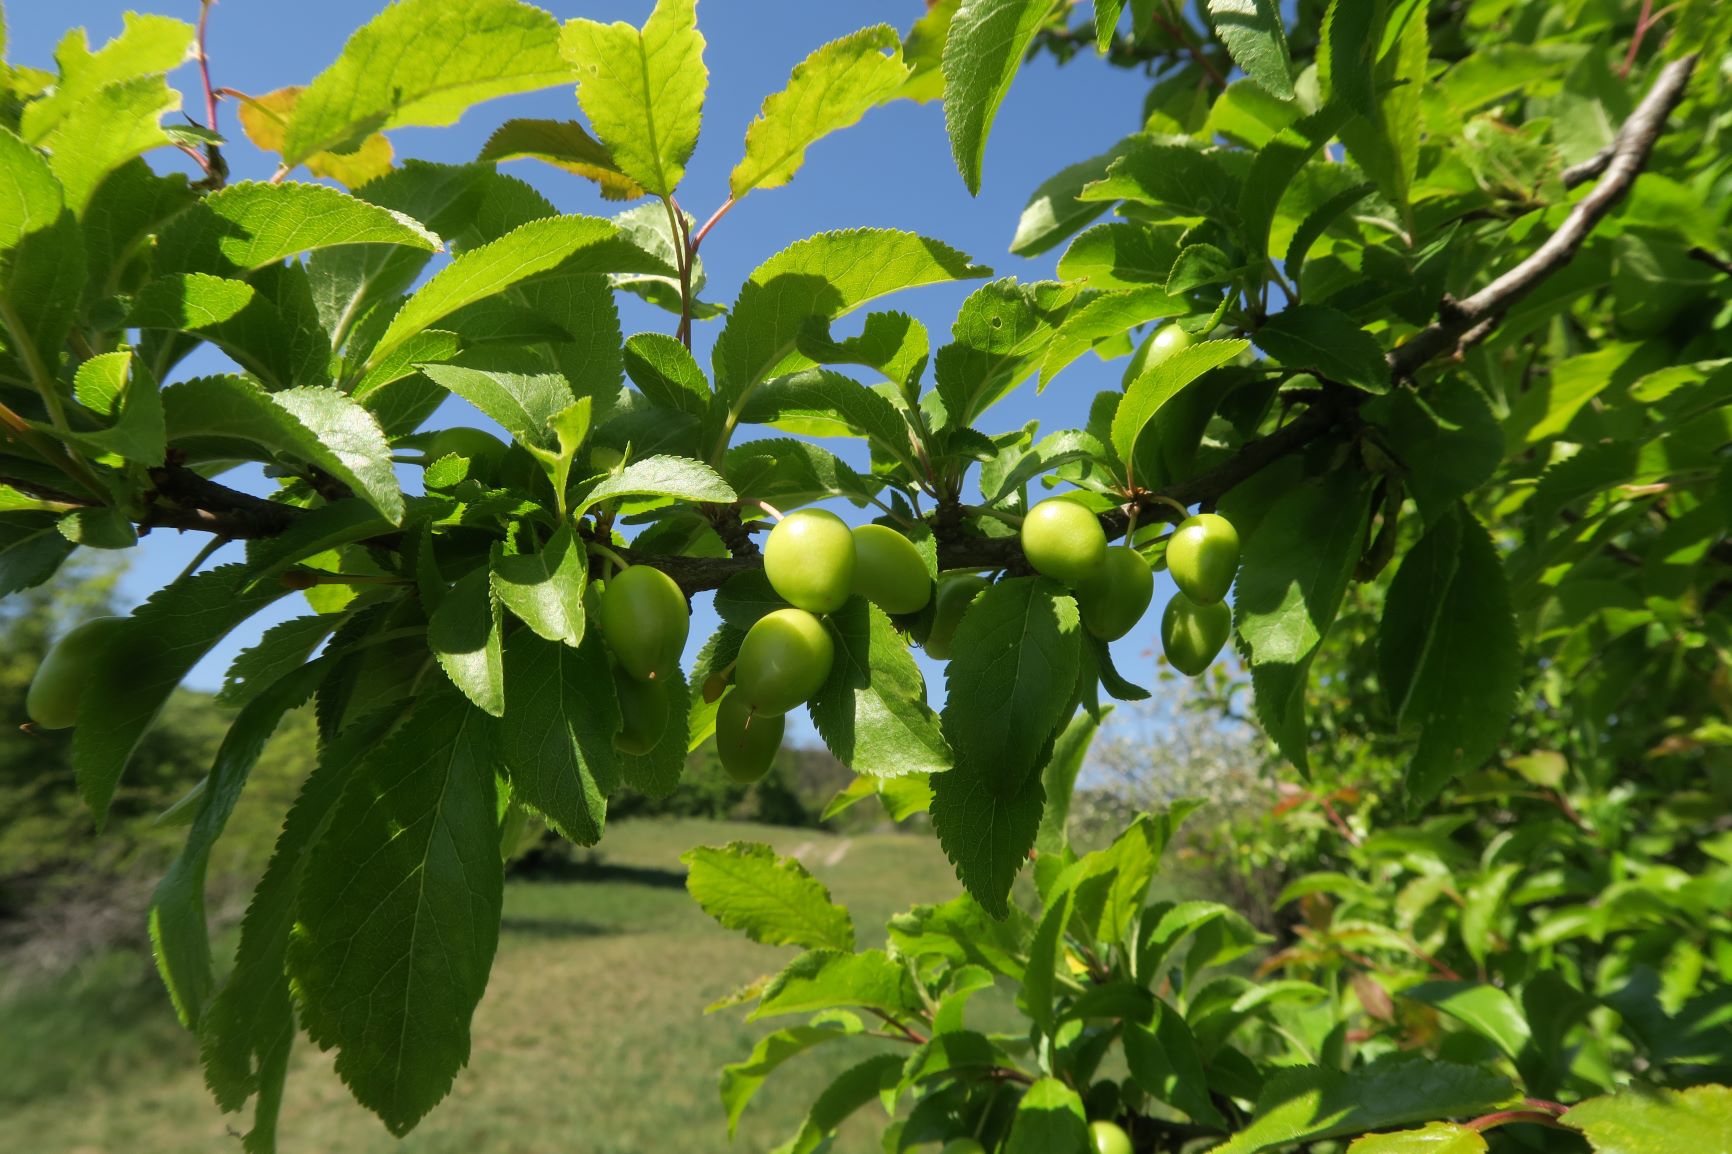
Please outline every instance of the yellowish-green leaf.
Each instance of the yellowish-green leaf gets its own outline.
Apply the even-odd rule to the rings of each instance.
[[[772,188],[787,184],[803,164],[807,148],[823,136],[857,123],[868,110],[895,97],[909,74],[896,32],[887,25],[877,25],[854,33],[820,47],[794,68],[785,90],[766,98],[759,116],[747,130],[744,157],[730,174],[730,191],[736,200],[755,188]]]
[[[563,55],[578,72],[578,101],[598,138],[607,148],[620,170],[653,196],[670,196],[679,184],[698,137],[707,82],[702,56],[705,40],[696,28],[695,0],[659,0],[641,31],[624,22],[605,24],[580,18],[565,25],[561,42]]]
[[[538,160],[595,182],[604,198],[611,200],[630,200],[646,195],[644,188],[620,170],[608,148],[593,137],[577,122],[540,119],[512,119],[501,126],[487,141],[478,157],[482,162],[495,162],[529,158]]]

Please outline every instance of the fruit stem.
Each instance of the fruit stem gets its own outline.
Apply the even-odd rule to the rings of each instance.
[[[1176,517],[1172,514],[1168,514],[1168,519],[1180,523],[1190,518],[1191,514],[1187,507],[1174,499],[1160,494],[1141,494],[1138,500],[1139,505],[1146,503],[1163,504],[1171,508],[1176,513]]]
[[[779,523],[784,518],[785,514],[777,508],[765,501],[759,500],[752,500],[748,503],[755,505],[761,509],[775,521]]]
[[[1013,527],[1021,527],[1024,517],[1004,511],[982,506],[970,505],[962,505],[963,513],[974,516],[989,516]]]
[[[609,547],[598,542],[588,541],[588,548],[593,552],[605,558],[613,568],[610,577],[625,568],[629,567],[629,563],[624,560],[619,554]]]

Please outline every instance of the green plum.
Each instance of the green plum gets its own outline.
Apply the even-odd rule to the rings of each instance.
[[[683,593],[670,577],[650,565],[627,566],[607,582],[601,597],[598,620],[604,639],[622,667],[633,677],[643,681],[669,678],[675,670],[685,647],[689,627],[689,609]]]
[[[509,447],[496,437],[480,429],[468,426],[453,426],[434,431],[425,448],[426,460],[430,463],[448,455],[457,455],[470,459],[472,466],[472,474],[479,479],[496,476],[504,463]]]
[[[940,1154],[986,1154],[985,1148],[978,1140],[971,1137],[952,1139],[941,1148]]]
[[[844,520],[823,509],[802,509],[784,516],[771,531],[763,548],[765,574],[778,595],[797,608],[816,614],[831,613],[841,608],[853,591],[856,568],[855,540]]]
[[[119,617],[99,617],[80,624],[61,637],[45,655],[27,691],[25,703],[26,712],[36,727],[46,730],[66,729],[77,722],[81,694],[99,666],[111,657],[111,650],[127,619]]]
[[[734,781],[747,784],[760,780],[767,774],[781,745],[785,727],[785,715],[754,711],[739,691],[724,696],[717,710],[715,739],[719,756],[725,770]]]
[[[663,683],[639,680],[631,676],[623,676],[616,670],[614,681],[623,726],[614,739],[615,748],[629,755],[640,756],[648,754],[659,742],[666,728],[669,716],[668,696]]]
[[[1052,498],[1035,505],[1024,518],[1020,534],[1022,549],[1029,562],[1038,572],[1067,584],[1072,584],[1098,573],[1105,561],[1107,542],[1097,516],[1082,505],[1062,498]]]
[[[1114,641],[1128,634],[1146,612],[1153,596],[1153,572],[1147,561],[1133,548],[1121,545],[1108,548],[1105,562],[1099,572],[1078,582],[1076,596],[1084,626],[1093,634],[1106,641]]]
[[[1229,590],[1238,568],[1240,553],[1239,537],[1232,523],[1218,514],[1204,513],[1189,518],[1179,525],[1167,546],[1166,561],[1174,581],[1182,592],[1196,604],[1213,604],[1221,601]]]
[[[942,573],[937,584],[932,622],[922,644],[926,653],[935,659],[946,660],[951,656],[953,641],[959,624],[974,598],[991,584],[983,576],[969,572]]]
[[[1232,617],[1230,608],[1223,602],[1199,605],[1182,592],[1177,592],[1169,602],[1164,612],[1161,632],[1163,649],[1169,662],[1182,673],[1194,677],[1207,669],[1221,650],[1231,633]]]
[[[933,582],[918,551],[908,538],[891,528],[874,523],[852,529],[856,560],[852,591],[871,600],[887,613],[898,615],[917,613],[931,600]]]
[[[1169,323],[1157,331],[1150,340],[1149,347],[1143,366],[1145,371],[1161,363],[1195,343],[1195,337],[1175,323]]]
[[[1091,1123],[1089,1129],[1093,1154],[1132,1154],[1133,1147],[1127,1132],[1113,1122],[1101,1120]]]
[[[828,678],[834,658],[834,643],[822,621],[805,610],[792,608],[773,611],[755,622],[742,642],[735,668],[735,695],[741,698],[743,704],[761,713],[783,714],[812,698]]]

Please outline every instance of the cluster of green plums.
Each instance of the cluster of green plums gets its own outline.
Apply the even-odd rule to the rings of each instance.
[[[1098,1120],[1089,1124],[1090,1154],[1132,1154],[1133,1146],[1125,1130],[1112,1121]],[[947,1143],[939,1154],[987,1154],[986,1148],[976,1138],[958,1138]]]
[[[1104,641],[1116,640],[1130,631],[1148,608],[1154,590],[1150,564],[1130,545],[1109,546],[1097,516],[1082,505],[1061,497],[1037,503],[1021,524],[1023,554],[1036,571],[1073,587],[1084,627]],[[1215,513],[1193,515],[1180,524],[1168,542],[1166,560],[1178,590],[1164,611],[1161,633],[1164,652],[1172,666],[1193,677],[1211,665],[1231,633],[1231,611],[1223,601],[1237,571],[1240,541],[1231,523]]]

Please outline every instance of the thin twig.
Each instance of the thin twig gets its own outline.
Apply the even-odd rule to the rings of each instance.
[[[1602,218],[1624,199],[1645,166],[1673,110],[1681,100],[1698,58],[1692,54],[1667,64],[1649,92],[1620,129],[1610,149],[1598,186],[1578,201],[1560,227],[1527,258],[1464,301],[1447,301],[1438,319],[1389,354],[1389,363],[1397,378],[1410,378],[1421,366],[1445,353],[1458,352],[1488,335],[1512,307],[1570,261]]]
[[[731,194],[712,214],[690,239],[688,247],[690,255],[695,256],[703,241],[711,230],[732,208],[737,202]]]

